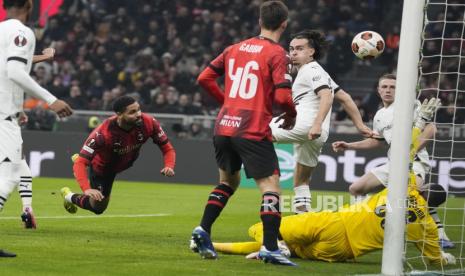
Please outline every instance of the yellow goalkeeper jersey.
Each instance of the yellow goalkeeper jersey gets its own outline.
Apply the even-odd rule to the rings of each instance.
[[[387,189],[385,189],[361,202],[342,208],[337,212],[342,220],[346,229],[348,240],[354,257],[362,255],[375,249],[380,249],[383,247],[385,215],[388,209],[387,204]],[[407,240],[415,243],[416,247],[429,259],[435,263],[439,263],[441,257],[438,238],[437,226],[428,212],[427,204],[423,197],[414,189],[409,188],[407,204],[408,207],[406,220],[407,224]]]

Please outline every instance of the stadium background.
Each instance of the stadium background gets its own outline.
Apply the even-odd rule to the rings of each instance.
[[[125,274],[198,275],[282,275],[284,268],[274,268],[233,256],[222,255],[219,263],[203,262],[186,249],[186,245],[192,227],[197,223],[210,187],[197,185],[176,185],[160,183],[168,181],[157,173],[162,159],[154,145],[145,145],[140,160],[119,178],[132,182],[117,181],[111,204],[105,215],[96,217],[81,211],[76,219],[64,212],[58,190],[65,185],[78,189],[72,177],[70,156],[79,149],[90,129],[110,114],[111,104],[115,97],[126,94],[139,98],[145,111],[153,113],[163,124],[178,152],[177,176],[169,181],[188,184],[214,184],[218,178],[210,140],[212,123],[219,106],[194,83],[199,71],[228,44],[258,34],[256,14],[261,1],[251,0],[136,1],[124,0],[34,0],[37,9],[32,20],[38,38],[37,53],[49,45],[58,49],[54,61],[35,65],[31,73],[37,81],[57,96],[69,102],[76,111],[74,116],[66,120],[57,120],[40,101],[29,99],[25,103],[31,121],[24,128],[25,152],[34,176],[43,176],[34,179],[34,209],[38,217],[39,228],[35,231],[22,231],[19,227],[19,198],[14,194],[0,218],[2,241],[0,246],[18,253],[18,260],[2,262],[0,274],[11,275],[121,275]],[[321,62],[341,86],[352,95],[368,126],[381,103],[375,89],[378,76],[396,70],[402,0],[291,0],[286,2],[290,8],[290,24],[281,42],[286,49],[290,34],[307,27],[324,30],[332,42],[329,53]],[[328,144],[333,140],[356,140],[361,138],[345,114],[336,103],[333,109],[330,139],[323,150],[323,159],[312,180],[313,189],[346,191],[351,179],[362,174],[367,165],[382,161],[387,151],[348,152],[344,155],[334,154]],[[225,241],[246,239],[246,228],[258,220],[256,210],[258,190],[241,188],[215,229],[215,239]],[[375,252],[353,262],[333,264],[299,261],[299,270],[284,270],[295,275],[338,275],[379,272],[380,252]],[[428,76],[421,80],[422,87],[430,87],[432,95],[438,92],[445,107],[438,112],[437,122],[463,124],[465,120],[464,110],[455,110],[453,103],[465,107],[463,93],[452,96],[441,91],[453,88],[456,79],[451,76],[440,78]],[[357,60],[351,52],[350,43],[354,34],[365,29],[377,30],[386,40],[386,52],[378,59],[368,62]],[[454,53],[464,45],[449,41],[445,43],[429,42],[424,49],[428,55]],[[462,214],[450,212],[447,216],[448,231],[455,241],[462,240]],[[465,161],[440,160],[435,172],[463,175]],[[447,125],[439,125],[438,138],[453,138],[457,141],[465,141],[465,127],[457,125],[453,133]],[[283,175],[289,177],[291,165],[289,147],[280,147]],[[437,181],[455,190],[465,190],[465,179],[442,178]],[[438,20],[442,18],[463,18],[463,12],[451,6],[446,13],[432,10]],[[465,70],[449,59],[440,63],[444,72]],[[442,143],[433,154],[437,156],[450,156],[450,145]],[[432,59],[423,65],[427,70],[436,71],[439,63]],[[449,199],[451,207],[463,208],[463,199]],[[443,27],[447,35],[458,31],[448,24]],[[313,196],[348,194],[316,191]],[[457,156],[465,156],[463,147],[456,147]],[[462,247],[451,252],[462,257]],[[427,31],[438,35],[444,30],[432,29]],[[463,91],[465,83],[462,79],[458,87]],[[0,21],[4,15],[0,7]],[[289,186],[289,180],[282,183]]]
[[[183,155],[184,150],[178,150],[180,174],[172,181],[186,183],[214,183],[216,178],[212,149],[209,143],[213,121],[219,106],[195,82],[197,75],[225,46],[258,33],[257,16],[259,1],[131,1],[121,0],[108,2],[99,0],[83,1],[78,0],[66,1],[35,0],[36,12],[31,20],[38,36],[37,52],[51,45],[57,49],[54,61],[35,64],[32,74],[37,81],[58,97],[66,100],[78,112],[73,118],[57,121],[43,102],[28,98],[25,103],[30,119],[24,133],[27,151],[56,151],[57,160],[44,162],[44,170],[36,176],[67,177],[72,176],[69,162],[63,162],[63,158],[78,150],[85,134],[108,115],[114,98],[121,95],[135,96],[142,104],[143,111],[155,114],[175,144],[192,145],[186,150],[203,149],[202,155]],[[385,72],[395,72],[400,29],[401,1],[350,0],[334,1],[308,1],[292,0],[286,2],[290,9],[290,24],[282,40],[283,47],[287,48],[290,34],[305,28],[316,28],[324,31],[332,43],[326,56],[321,62],[338,83],[351,94],[368,126],[381,103],[376,91],[376,79]],[[319,166],[313,180],[314,188],[345,191],[354,178],[345,175],[360,176],[369,162],[386,154],[385,150],[373,152],[355,152],[353,157],[345,158],[332,152],[327,142],[322,158],[334,160]],[[350,42],[354,34],[367,29],[377,30],[386,40],[386,50],[379,59],[371,61],[358,61],[350,51]],[[357,140],[356,130],[344,111],[336,104],[333,109],[330,140]],[[159,176],[149,176],[152,162],[140,160],[135,168],[123,175],[122,179],[150,181],[160,181]],[[292,154],[292,147],[281,146],[281,161],[283,186],[289,188],[292,164],[288,157]],[[79,133],[63,152],[55,140],[67,133]],[[451,123],[454,109],[441,109],[437,116],[437,123]],[[435,167],[444,170],[455,166],[457,170],[465,170],[463,162],[443,162]],[[463,179],[443,179],[439,180],[445,186],[452,181],[454,190],[465,188]],[[190,169],[194,163],[202,163],[202,177],[193,169],[183,172],[184,164]],[[440,83],[444,90],[451,86],[454,80],[447,76]],[[459,124],[465,121],[465,110],[456,113],[455,123]],[[441,45],[433,42],[426,46],[430,54],[440,49]],[[439,137],[450,137],[449,128],[440,126]],[[445,93],[442,99],[443,107],[456,100]],[[431,77],[423,80],[425,86],[434,87],[436,80]],[[38,134],[33,131],[54,131],[58,136]],[[437,151],[447,153],[448,144],[441,144]],[[444,49],[453,52],[457,46],[450,42]],[[465,138],[464,131],[456,131],[458,141]],[[449,18],[460,15],[451,8],[448,13]],[[456,103],[465,105],[463,92]],[[33,143],[37,134],[42,136],[41,143]],[[357,166],[343,166],[346,159]],[[203,160],[192,160],[192,156],[205,156]],[[444,68],[454,68],[454,64],[443,63]],[[66,165],[67,169],[47,169]],[[434,69],[434,63],[424,67]],[[452,32],[452,28],[444,26]]]

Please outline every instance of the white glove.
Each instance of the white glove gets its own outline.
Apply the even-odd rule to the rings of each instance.
[[[423,130],[424,126],[425,126],[426,122],[432,119],[435,111],[441,104],[441,103],[440,99],[432,97],[428,102],[428,99],[425,99],[421,106],[417,117],[414,123],[415,127],[417,127],[422,130]]]
[[[443,261],[444,261],[446,265],[455,265],[456,263],[456,259],[452,254],[444,252],[445,251],[441,251],[441,257]]]

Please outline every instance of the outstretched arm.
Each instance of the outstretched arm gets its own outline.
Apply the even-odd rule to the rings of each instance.
[[[364,124],[360,113],[357,107],[352,98],[347,92],[342,89],[339,89],[335,94],[334,98],[340,103],[353,122],[355,126],[364,137],[369,137],[373,136],[373,131],[368,127]]]
[[[55,50],[54,48],[47,48],[43,50],[42,55],[35,55],[33,56],[33,60],[32,62],[33,64],[45,61],[51,60],[54,58]]]

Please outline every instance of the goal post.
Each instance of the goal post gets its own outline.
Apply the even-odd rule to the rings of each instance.
[[[403,275],[403,269],[404,237],[405,225],[405,210],[408,180],[409,156],[412,129],[414,105],[416,97],[416,89],[418,78],[418,68],[420,57],[421,41],[421,37],[423,26],[425,0],[404,0],[403,7],[397,73],[396,90],[394,106],[393,136],[391,146],[389,177],[388,201],[389,207],[386,216],[385,231],[381,273],[384,275]]]

